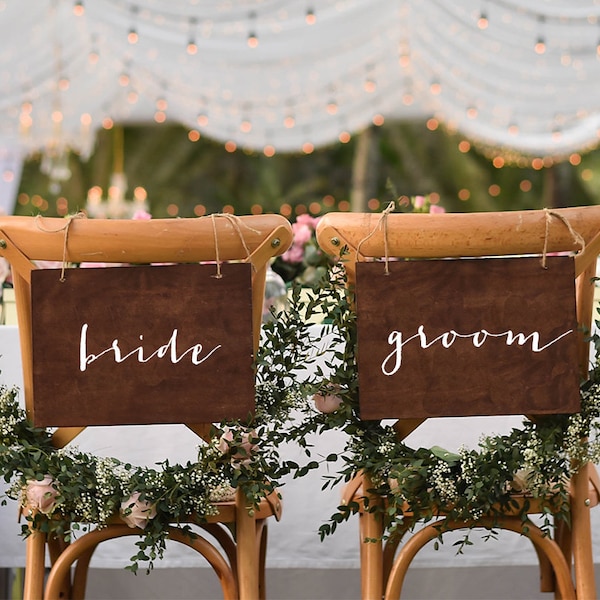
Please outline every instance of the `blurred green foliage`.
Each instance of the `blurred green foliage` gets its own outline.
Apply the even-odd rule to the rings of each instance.
[[[331,210],[348,209],[351,201],[353,163],[358,134],[345,144],[337,143],[308,154],[276,154],[271,157],[241,149],[229,153],[222,144],[202,137],[196,142],[189,141],[187,129],[171,125],[125,126],[124,133],[124,167],[129,186],[129,198],[136,185],[147,189],[152,215],[157,218],[171,216],[191,217],[232,207],[238,215],[255,211],[278,212],[285,203],[291,207],[290,217],[308,210],[314,215]],[[369,198],[377,198],[381,204],[372,203],[370,210],[380,211],[392,198],[390,188],[405,196],[438,194],[440,203],[449,211],[485,211],[583,205],[600,203],[600,151],[593,151],[571,162],[564,160],[547,168],[506,164],[499,169],[488,155],[465,143],[463,136],[446,132],[441,126],[432,132],[421,122],[387,123],[377,129],[369,172]],[[55,183],[40,171],[42,156],[31,156],[24,168],[16,213],[56,215],[58,199],[72,213],[84,208],[88,189],[96,185],[106,190],[113,167],[113,131],[102,130],[98,135],[92,156],[85,161],[73,153],[69,156],[70,180]]]

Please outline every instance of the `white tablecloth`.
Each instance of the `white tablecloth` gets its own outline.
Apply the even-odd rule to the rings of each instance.
[[[317,533],[319,526],[327,520],[339,503],[340,489],[321,491],[322,471],[298,480],[289,480],[283,488],[284,506],[282,521],[270,524],[267,566],[271,568],[355,568],[359,566],[357,517],[340,525],[334,535],[321,542]],[[184,426],[163,425],[152,426],[88,428],[75,441],[82,450],[120,458],[136,464],[150,464],[168,459],[172,462],[184,462],[194,457],[198,438]],[[439,552],[428,546],[415,559],[415,566],[445,566],[516,565],[536,564],[536,557],[531,545],[514,533],[502,533],[499,541],[480,542],[480,535],[476,531],[472,536],[475,545],[466,549],[464,554],[457,557],[451,543],[455,537],[448,536]],[[427,422],[407,441],[428,447],[437,444],[454,451],[462,444],[474,447],[483,432],[504,433],[521,420],[517,417],[479,418],[465,419],[435,419]],[[0,567],[23,566],[25,544],[19,533],[16,502],[10,500],[8,506],[0,507]],[[0,383],[22,386],[21,369],[17,327],[0,325]],[[129,557],[135,553],[134,537],[102,544],[94,555],[92,567],[122,568]],[[169,544],[165,557],[156,567],[176,567],[198,566],[198,555],[178,544]],[[341,433],[332,432],[317,439],[315,451],[325,456],[342,448],[345,441]],[[600,509],[592,510],[595,562],[600,562]],[[286,458],[301,458],[296,449],[286,448],[281,453]]]

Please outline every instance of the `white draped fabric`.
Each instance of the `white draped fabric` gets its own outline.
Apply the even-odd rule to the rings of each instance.
[[[256,150],[300,151],[324,145],[386,119],[434,118],[485,145],[502,146],[535,155],[560,156],[597,145],[600,120],[599,1],[465,0],[456,3],[439,0],[173,0],[169,2],[158,0],[23,0],[0,3],[0,138],[7,147],[44,151],[56,158],[68,147],[89,154],[97,128],[112,122],[176,122],[216,140]]]

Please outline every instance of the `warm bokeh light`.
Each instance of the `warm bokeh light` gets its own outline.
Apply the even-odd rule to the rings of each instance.
[[[544,166],[544,162],[541,158],[537,157],[533,159],[532,158],[531,164],[532,168],[536,170],[541,170]]]
[[[179,213],[179,208],[176,204],[172,203],[168,205],[166,209],[167,213],[170,217],[174,217],[178,215]]]
[[[199,217],[203,216],[205,215],[207,211],[205,206],[201,204],[197,204],[194,208],[194,214]]]
[[[298,215],[305,214],[307,211],[307,209],[305,205],[303,204],[299,204],[295,206],[294,211],[296,215]]]
[[[587,182],[591,181],[592,180],[594,175],[592,170],[588,168],[581,170],[581,179]]]
[[[378,113],[373,116],[372,121],[373,124],[378,127],[383,125],[385,120],[383,115]]]
[[[315,202],[311,202],[308,208],[309,212],[314,215],[316,215],[320,214],[322,210],[322,206],[319,202],[313,201]]]
[[[228,204],[223,206],[222,212],[228,214],[235,214],[235,209],[232,205]]]
[[[200,132],[196,130],[190,130],[188,133],[188,139],[193,142],[196,142],[200,140],[201,136]]]
[[[263,154],[267,157],[271,157],[275,155],[276,151],[274,146],[269,144],[270,145],[266,145],[263,149]]]
[[[314,152],[314,146],[313,144],[309,142],[305,142],[302,146],[302,151],[306,154],[310,154]]]
[[[251,214],[255,215],[259,215],[263,213],[263,209],[261,205],[257,204],[253,204],[250,209]]]
[[[206,114],[205,114],[202,113],[197,116],[197,121],[198,125],[202,127],[207,125],[208,123],[208,118]]]
[[[519,186],[520,190],[524,192],[528,192],[531,191],[532,187],[532,183],[529,179],[525,179],[520,182]]]
[[[338,138],[340,142],[344,144],[349,142],[351,140],[351,136],[349,132],[345,131],[341,131],[338,137]]]
[[[102,121],[102,126],[103,128],[108,130],[113,128],[114,124],[113,120],[109,117],[105,117]]]
[[[436,131],[439,127],[439,121],[435,118],[431,118],[427,120],[426,125],[427,129],[431,131]]]
[[[286,203],[285,203],[280,206],[280,207],[279,211],[281,215],[287,218],[289,218],[292,214],[292,208],[290,204]]]
[[[497,156],[493,158],[492,163],[494,167],[499,169],[505,166],[505,160],[502,156]]]
[[[499,185],[497,184],[493,184],[489,186],[488,191],[488,192],[491,196],[496,197],[501,193],[501,189]]]
[[[368,209],[372,211],[378,211],[381,205],[380,201],[376,198],[372,198],[368,200],[367,205]]]
[[[128,34],[127,39],[130,44],[135,44],[139,41],[139,37],[135,29],[131,29]]]
[[[156,111],[154,115],[154,119],[156,123],[163,123],[165,122],[167,117],[165,112],[161,111]]]
[[[570,155],[569,160],[570,164],[574,166],[580,165],[581,161],[581,155],[578,153],[574,153]]]
[[[459,190],[457,195],[458,195],[459,200],[464,201],[470,200],[471,194],[470,190],[466,188],[463,188]]]
[[[335,197],[329,194],[323,197],[322,202],[323,205],[329,208],[333,207],[335,204]]]
[[[465,140],[461,140],[458,145],[458,148],[460,152],[465,153],[469,152],[471,148],[471,145],[469,141]]]
[[[338,209],[343,212],[349,211],[351,207],[350,202],[346,200],[341,200],[338,205]]]
[[[237,148],[237,144],[234,141],[230,140],[225,143],[225,150],[230,153],[231,153],[235,152]]]

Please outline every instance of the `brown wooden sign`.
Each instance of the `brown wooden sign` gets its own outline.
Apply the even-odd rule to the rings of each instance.
[[[358,263],[357,270],[358,366],[361,414],[365,419],[484,415],[569,413],[580,411],[573,259],[568,257],[548,257],[547,269],[542,268],[538,258],[509,258],[393,261],[389,263],[390,273],[386,276],[383,263]]]
[[[254,407],[251,265],[245,264],[222,264],[222,278],[216,278],[216,265],[178,265],[70,269],[61,283],[59,270],[35,270],[32,274],[32,306],[34,421],[37,426],[72,426],[163,423],[200,423],[247,417]]]

